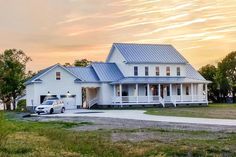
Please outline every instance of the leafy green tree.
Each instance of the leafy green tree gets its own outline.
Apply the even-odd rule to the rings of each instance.
[[[226,77],[230,86],[233,96],[233,101],[236,102],[235,96],[236,92],[236,51],[229,53],[219,64],[218,66],[221,70],[224,76],[225,77]]]
[[[218,65],[218,66],[215,78],[217,85],[217,89],[219,90],[219,94],[220,102],[226,102],[226,97],[228,94],[230,90],[230,86],[228,81],[226,77],[225,76],[224,71],[221,67],[219,62]]]
[[[1,55],[0,53],[0,85],[1,83],[0,90],[0,98],[7,107],[8,110],[10,110],[10,106],[12,102],[13,106],[14,111],[16,107],[16,100],[17,96],[21,95],[24,89],[25,88],[24,83],[28,76],[25,71],[26,71],[26,63],[31,60],[23,51],[14,49],[7,49],[9,50],[5,50]]]
[[[75,59],[74,66],[85,67],[91,64],[91,61],[90,61],[86,59],[77,59],[76,61]]]
[[[199,69],[199,73],[207,80],[212,81],[212,83],[208,85],[209,93],[208,91],[209,100],[212,100],[214,102],[219,102],[220,100],[219,95],[218,84],[216,80],[217,70],[217,68],[213,65],[207,64],[209,65],[204,66]]]

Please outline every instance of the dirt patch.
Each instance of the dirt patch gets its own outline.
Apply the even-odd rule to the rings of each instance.
[[[221,138],[225,138],[229,135],[225,134],[219,133],[210,134],[210,133],[195,134],[195,135],[191,133],[191,134],[186,133],[170,132],[165,132],[157,131],[153,132],[145,131],[141,131],[143,132],[139,132],[113,133],[111,135],[111,140],[114,142],[123,141],[127,141],[136,142],[148,140],[155,140],[159,141],[163,143],[167,143],[172,142],[178,140],[188,139],[197,140],[215,140]]]
[[[46,117],[33,117],[29,118],[25,118],[28,120],[35,121],[55,121],[76,122],[90,122],[94,125],[86,125],[73,128],[72,129],[72,130],[79,131],[83,131],[104,130],[125,129],[131,129],[152,128],[157,128],[171,130],[179,130],[200,131],[221,132],[236,132],[236,127],[234,126],[209,125],[198,124],[180,123],[161,122],[147,121],[138,120],[120,119],[113,118],[83,117],[74,117],[66,118],[58,117],[54,118]]]

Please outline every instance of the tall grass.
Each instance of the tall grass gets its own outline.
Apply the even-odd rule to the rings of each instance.
[[[9,126],[6,122],[6,120],[4,116],[3,112],[0,112],[0,148],[3,148],[5,145],[8,139],[8,135],[10,134]]]

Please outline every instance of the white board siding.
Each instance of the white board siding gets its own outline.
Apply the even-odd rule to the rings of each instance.
[[[170,76],[177,76],[177,67],[180,67],[180,76],[186,76],[186,71],[185,64],[147,64],[126,64],[125,61],[124,57],[121,54],[118,49],[115,48],[108,62],[115,63],[116,63],[119,68],[125,77],[130,77],[134,76],[134,66],[138,66],[138,76],[145,76],[145,67],[148,66],[149,68],[149,76],[156,76],[156,67],[159,67],[160,75],[161,76],[163,77],[166,76],[166,67],[170,66]]]
[[[100,88],[98,92],[99,92],[99,105],[110,105],[112,104],[113,90],[113,86],[109,84],[105,83],[102,83]]]
[[[47,95],[49,91],[51,95],[57,95],[57,96],[59,99],[61,95],[66,95],[68,91],[72,95],[76,95],[76,105],[80,105],[82,104],[81,89],[81,85],[77,83],[74,83],[75,77],[61,67],[56,67],[56,68],[50,71],[39,79],[43,80],[42,81],[42,83],[38,83],[32,84],[32,88],[31,85],[27,85],[26,91],[27,93],[27,105],[30,106],[31,106],[31,101],[33,98],[34,102],[35,107],[36,106],[40,104],[40,95]],[[56,72],[60,72],[61,74],[61,80],[56,80]]]

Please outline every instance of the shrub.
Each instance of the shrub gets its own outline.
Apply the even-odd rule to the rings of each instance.
[[[21,112],[22,111],[26,111],[26,99],[23,99],[18,101],[16,110]]]

